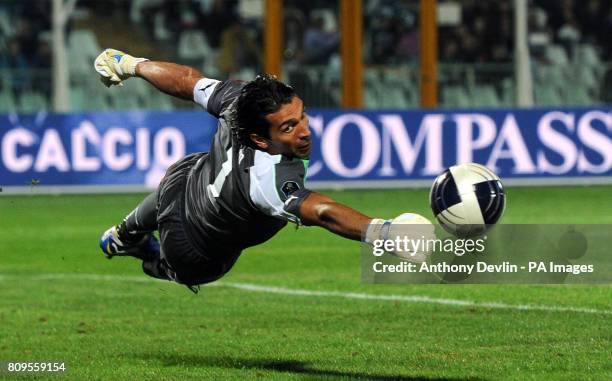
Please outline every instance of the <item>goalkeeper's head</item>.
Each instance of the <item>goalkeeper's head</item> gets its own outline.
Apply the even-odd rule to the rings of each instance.
[[[258,76],[244,86],[237,101],[235,115],[234,131],[242,145],[258,149],[273,154],[283,154],[290,157],[307,158],[310,154],[311,145],[309,125],[302,100],[297,96],[293,88],[280,81],[273,75],[264,74]]]

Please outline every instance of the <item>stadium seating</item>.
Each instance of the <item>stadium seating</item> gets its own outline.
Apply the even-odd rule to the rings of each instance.
[[[82,75],[90,74],[92,63],[100,52],[101,50],[100,46],[94,34],[91,30],[74,30],[69,35],[67,48],[70,65],[69,67],[71,74]]]
[[[15,101],[11,92],[9,91],[4,91],[0,92],[0,112],[14,112],[17,110]]]
[[[144,56],[164,60],[181,62],[198,68],[207,76],[218,78],[226,77],[248,79],[261,70],[244,69],[235,73],[221,73],[217,65],[219,39],[214,32],[197,22],[215,16],[231,18],[241,14],[244,27],[260,41],[263,31],[261,7],[253,1],[238,1],[238,13],[229,2],[219,2],[220,9],[213,11],[213,1],[198,1],[178,6],[180,18],[175,19],[170,0],[132,0],[129,6],[116,8],[112,17],[130,25],[127,39],[112,35],[113,26],[104,15],[96,14],[97,8],[87,2],[77,2],[77,16],[72,19],[67,38],[67,49],[70,77],[72,111],[87,110],[99,107],[104,110],[117,106],[121,109],[151,105],[157,108],[188,107],[183,103],[157,99],[147,87],[136,87],[127,91],[137,94],[133,100],[111,100],[108,94],[91,94],[101,90],[98,83],[92,84],[86,77],[91,76],[91,63],[101,49],[97,36],[101,37],[106,45],[109,39],[125,50],[138,46]],[[535,103],[542,106],[579,105],[611,99],[609,85],[612,81],[612,68],[605,62],[610,59],[610,50],[594,33],[601,29],[579,22],[580,37],[572,40],[559,38],[559,15],[551,11],[552,5],[542,6],[543,1],[536,1],[530,12],[537,12],[544,20],[540,30],[533,28],[530,32],[541,32],[546,38],[530,48]],[[409,49],[400,53],[398,40],[411,36],[409,30],[413,25],[403,24],[404,19],[390,17],[406,11],[405,7],[389,3],[383,12],[374,12],[372,3],[364,16],[364,63],[376,65],[372,75],[367,68],[364,78],[364,107],[369,108],[404,108],[417,107],[419,98],[416,53]],[[481,44],[478,51],[467,54],[444,52],[444,41],[440,42],[439,86],[441,107],[512,107],[516,105],[515,88],[511,58],[511,46],[505,46],[501,56],[492,56],[490,47],[475,33],[468,17],[463,24]],[[341,72],[338,51],[330,52],[327,63],[317,66],[308,66],[296,55],[285,66],[296,64],[296,69],[287,69],[286,79],[298,78],[302,83],[300,93],[313,107],[336,106],[341,98]],[[47,70],[48,60],[32,60],[26,70],[35,69],[25,85],[3,82],[0,108],[17,110],[49,107],[52,102],[48,99],[41,101],[40,95],[49,93],[49,89],[36,89],[40,94],[32,92],[31,83],[37,83],[35,70]],[[338,10],[320,1],[309,7],[298,7],[289,2],[286,9],[298,15],[299,24],[294,34],[298,41],[314,19],[322,19],[325,31],[332,33],[339,31]],[[0,7],[0,47],[6,47],[6,42],[20,33],[20,18],[33,17],[27,12],[20,14],[22,6]],[[397,47],[390,46],[387,59],[374,63],[376,36],[393,40]],[[39,41],[48,41],[49,31],[39,25],[35,28]],[[456,26],[441,27],[441,35],[457,36]],[[461,12],[470,15],[475,6],[462,4]],[[14,96],[13,92],[25,92],[25,100]],[[298,69],[306,73],[302,76],[295,74]],[[402,25],[408,29],[400,32]]]
[[[511,78],[504,78],[501,82],[501,93],[500,106],[509,107],[513,107],[516,103],[516,92],[515,88],[516,86],[514,80]]]
[[[404,92],[401,88],[396,86],[388,87],[385,93],[383,103],[381,106],[382,108],[395,109],[402,109],[407,107],[408,103]]]
[[[586,43],[584,44],[580,44],[576,47],[575,52],[574,61],[580,64],[583,64],[596,69],[603,69],[602,61],[597,52],[596,48],[590,44]]]
[[[599,87],[601,78],[596,72],[593,67],[587,65],[575,64],[571,67],[570,73],[570,77],[573,78],[573,82],[580,84],[587,89],[592,91],[596,91]]]
[[[35,92],[25,92],[20,96],[19,103],[19,108],[20,112],[25,113],[34,113],[48,110],[49,106],[46,99],[42,94]]]
[[[136,24],[142,22],[143,17],[142,12],[143,8],[150,7],[159,6],[164,2],[161,0],[131,0],[130,9],[130,20]]]
[[[96,95],[87,98],[87,110],[92,111],[111,111],[112,107],[107,95],[99,93],[96,93]]]
[[[363,105],[365,109],[369,109],[374,110],[379,108],[378,103],[378,99],[377,97],[371,89],[372,88],[364,88],[364,98]]]
[[[381,80],[379,75],[380,71],[374,68],[365,68],[364,73],[364,107],[368,109],[375,109],[379,108],[379,94],[378,92]]]
[[[499,98],[495,89],[492,85],[484,85],[482,86],[476,86],[471,89],[470,93],[471,103],[479,107],[498,107],[501,103]]]
[[[69,69],[70,74],[78,76],[86,75],[90,69],[90,63],[87,56],[83,55],[78,47],[73,47],[69,46],[67,50],[68,60],[70,64]]]
[[[101,48],[94,33],[90,30],[86,29],[82,29],[78,30],[73,30],[69,35],[68,42],[68,46],[74,49],[78,49],[81,54],[86,57],[92,57],[95,59],[100,52]]]
[[[467,92],[465,88],[461,86],[457,85],[449,85],[442,88],[442,100],[444,107],[451,108],[463,108],[470,107],[471,103]]]
[[[188,62],[201,62],[211,55],[211,49],[203,32],[196,30],[186,30],[180,34],[178,45],[178,55],[182,60]]]
[[[564,66],[568,65],[569,59],[565,50],[562,46],[554,44],[546,46],[545,54],[546,58],[555,65]]]
[[[87,101],[87,96],[85,91],[80,87],[72,87],[70,90],[70,104],[72,110],[86,110]]]
[[[166,25],[165,15],[162,13],[157,13],[154,17],[154,35],[157,40],[162,41],[166,41],[170,39],[171,34]]]
[[[534,87],[534,96],[536,104],[544,106],[558,106],[562,104],[562,99],[556,86],[547,85],[541,84],[536,83]]]
[[[148,109],[158,111],[171,111],[174,107],[171,100],[167,95],[151,90],[148,95],[145,99],[145,107]]]
[[[13,27],[14,24],[10,22],[10,17],[8,13],[5,9],[0,9],[0,38],[1,38],[5,36],[11,36],[14,34]]]
[[[141,108],[141,106],[138,100],[138,95],[133,86],[124,86],[120,88],[114,88],[113,91],[120,93],[110,97],[111,103],[111,108],[119,110],[135,110]]]
[[[321,8],[319,9],[315,9],[311,11],[311,16],[313,19],[318,18],[322,18],[323,20],[324,27],[323,27],[325,31],[333,31],[338,29],[337,17],[334,13],[334,11],[328,8]]]
[[[563,89],[562,93],[563,97],[563,104],[570,106],[585,106],[594,104],[594,100],[589,93],[587,88],[581,84],[574,86],[567,86]]]

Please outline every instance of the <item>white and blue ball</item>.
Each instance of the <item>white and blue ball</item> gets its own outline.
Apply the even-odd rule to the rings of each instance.
[[[483,233],[492,225],[498,222],[504,213],[506,202],[506,195],[499,177],[487,167],[474,163],[468,163],[452,166],[435,179],[430,192],[430,204],[435,217],[445,230],[458,237],[465,237],[478,235]]]

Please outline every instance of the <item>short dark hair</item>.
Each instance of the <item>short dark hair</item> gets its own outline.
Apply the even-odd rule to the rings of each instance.
[[[260,74],[252,81],[247,83],[242,89],[237,101],[234,118],[233,129],[241,145],[257,148],[250,138],[250,134],[254,133],[263,137],[269,138],[269,130],[270,126],[265,117],[269,114],[273,113],[279,110],[282,105],[291,103],[292,99],[296,95],[294,89],[290,86],[278,80],[275,75],[265,74]]]

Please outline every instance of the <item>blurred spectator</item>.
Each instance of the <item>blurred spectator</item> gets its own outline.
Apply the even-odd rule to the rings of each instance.
[[[184,64],[190,65],[196,67],[201,67],[204,62],[212,59],[211,54],[211,50],[205,34],[201,31],[195,28],[195,24],[191,25],[186,25],[185,27],[180,33],[177,49],[178,49],[178,55]]]
[[[575,45],[580,41],[582,36],[575,18],[571,15],[566,21],[559,29],[557,33],[557,38],[562,45],[571,53]]]
[[[46,75],[52,68],[52,52],[48,37],[41,36],[39,39],[37,50],[33,60],[32,61],[32,69],[36,70],[32,80],[35,84],[36,90],[42,92],[45,97],[50,98],[52,90],[52,81],[49,81]]]
[[[22,52],[18,39],[10,39],[7,44],[7,53],[0,58],[0,69],[6,69],[10,70],[9,81],[9,85],[13,93],[18,96],[29,87],[29,75],[28,71],[30,67],[25,56]]]
[[[38,1],[26,1],[20,2],[24,5],[21,11],[21,18],[24,20],[29,20],[32,24],[33,33],[36,34],[51,29],[51,1],[44,0],[46,1],[36,0]]]
[[[304,62],[308,64],[320,65],[324,65],[328,63],[331,56],[338,48],[339,44],[339,37],[337,31],[325,31],[325,19],[320,15],[318,15],[313,18],[312,22],[307,28],[304,35]]]
[[[562,24],[557,28],[556,40],[565,48],[567,52],[571,54],[575,46],[581,39],[581,33],[578,24],[574,15],[574,3],[571,1],[562,1]]]
[[[141,14],[135,17],[142,20],[145,29],[148,36],[155,36],[155,24],[156,14],[162,10],[163,6],[164,0],[149,0],[142,3],[139,9]]]
[[[457,61],[459,56],[459,49],[460,44],[455,37],[448,37],[441,41],[440,58],[441,62],[450,62]]]
[[[371,62],[377,64],[391,63],[393,61],[396,48],[397,37],[396,32],[393,27],[393,9],[389,7],[383,7],[373,19],[372,21],[371,36],[372,43],[371,54]]]
[[[175,0],[171,1],[165,1],[163,11],[165,15],[166,26],[171,35],[171,40],[175,42],[178,41],[181,32],[187,29],[193,29],[197,27],[197,20],[203,18],[203,16],[200,12],[199,4],[195,1],[191,0]]]
[[[34,29],[30,20],[25,18],[21,18],[18,24],[17,31],[15,37],[18,41],[22,53],[27,60],[30,61],[33,59],[37,49],[38,43],[38,35],[39,31]]]
[[[406,62],[409,60],[414,60],[418,57],[419,51],[419,34],[415,24],[415,17],[411,13],[396,24],[397,32],[397,42],[395,54],[401,62]]]
[[[218,60],[218,65],[223,77],[229,76],[230,74],[246,68],[250,68],[256,70],[260,68],[262,64],[262,53],[260,47],[252,36],[247,31],[239,20],[235,20],[223,33],[221,37],[221,45]]]
[[[52,66],[52,52],[48,38],[43,37],[39,39],[36,51],[31,63],[32,68],[38,70],[49,70]]]
[[[603,23],[605,32],[600,36],[600,43],[602,43],[601,47],[602,46],[606,47],[605,51],[605,55],[608,59],[612,58],[612,49],[610,49],[610,45],[608,39],[609,39],[610,31],[612,31],[612,7],[611,5],[606,13],[606,16]]]
[[[492,57],[492,61],[497,62],[509,62],[513,61],[514,44],[513,33],[513,20],[508,12],[499,20],[499,29],[496,42],[491,51]]]
[[[295,8],[290,8],[285,11],[284,20],[284,36],[285,40],[284,45],[284,55],[285,62],[301,62],[303,59],[303,49],[305,26],[305,18],[302,12]]]
[[[529,32],[528,37],[528,41],[531,53],[535,57],[544,57],[546,46],[552,43],[552,39],[550,30],[548,26],[548,17],[545,11],[539,7],[534,7],[529,11],[528,20],[528,28]]]
[[[238,19],[236,9],[237,1],[229,0],[212,0],[214,1],[210,11],[203,19],[200,28],[207,32],[207,36],[211,47],[217,49],[221,44],[222,34],[227,28],[231,28]]]

